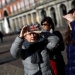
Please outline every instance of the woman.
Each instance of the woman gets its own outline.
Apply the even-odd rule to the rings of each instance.
[[[55,31],[54,28],[54,24],[51,18],[49,17],[45,17],[41,22],[41,26],[43,30],[47,31],[54,34],[60,38],[59,45],[51,51],[49,51],[50,59],[50,65],[51,65],[53,70],[55,74],[56,75],[64,75],[65,73],[65,63],[62,55],[61,52],[62,51],[66,48],[65,47],[62,35],[61,34],[59,31]]]
[[[58,37],[54,35],[49,33],[50,32],[44,32],[38,31],[38,27],[37,29],[36,27],[32,25],[33,26],[24,26],[21,31],[19,36],[17,36],[11,47],[10,52],[11,53],[13,57],[18,58],[22,58],[22,62],[24,66],[24,75],[54,75],[54,73],[53,73],[51,68],[49,64],[49,56],[47,52],[47,49],[51,50],[52,49],[56,46],[59,40],[59,39]],[[43,34],[43,38],[42,36]]]
[[[65,68],[65,72],[66,74],[64,75],[75,75],[75,8],[73,9],[72,9],[69,11],[67,15],[63,16],[67,21],[68,25],[68,27],[65,38],[66,48],[67,56],[68,62]]]

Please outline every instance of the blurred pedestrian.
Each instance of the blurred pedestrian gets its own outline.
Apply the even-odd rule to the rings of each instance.
[[[24,66],[24,75],[54,75],[53,71],[52,70],[50,65],[49,64],[49,54],[47,53],[47,49],[51,50],[52,49],[56,46],[59,40],[60,39],[56,36],[48,32],[44,32],[38,31],[38,29],[34,26],[24,26],[21,31],[19,36],[17,36],[11,47],[10,52],[12,55],[12,56],[16,58],[20,58],[20,57],[22,58],[22,62]]]
[[[74,8],[70,10],[69,10],[68,14],[62,17],[64,17],[65,18],[68,25],[68,28],[66,32],[65,37],[66,49],[68,62],[65,68],[65,72],[66,74],[64,75],[75,75],[75,8]]]
[[[0,30],[0,37],[2,44],[3,42],[3,34]]]
[[[52,17],[46,17],[41,21],[41,25],[42,29],[54,34],[60,38],[60,40],[57,47],[49,51],[50,59],[50,65],[51,65],[53,70],[55,74],[56,75],[64,75],[65,73],[65,63],[62,55],[61,52],[65,50],[65,47],[62,35],[59,31],[55,31],[54,24],[51,18]]]

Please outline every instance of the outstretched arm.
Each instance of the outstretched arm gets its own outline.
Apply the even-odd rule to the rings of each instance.
[[[45,31],[46,32],[41,32],[41,33],[44,39],[45,37],[48,41],[47,47],[50,51],[51,50],[55,47],[56,47],[56,46],[59,41],[59,37],[58,37],[55,35],[49,32]]]
[[[68,14],[64,16],[63,17],[69,21],[69,25],[68,23],[69,27],[71,26],[71,30],[73,34],[74,40],[75,38],[75,20],[73,15],[72,14]]]
[[[48,37],[49,43],[48,42],[47,47],[50,51],[51,50],[56,47],[59,41],[59,38],[58,37],[54,35],[55,36],[52,36]]]

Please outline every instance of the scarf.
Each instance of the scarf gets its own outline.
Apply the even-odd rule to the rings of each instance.
[[[40,38],[40,39],[34,42],[28,42],[26,39],[24,44],[26,48],[26,49],[30,54],[31,52],[31,63],[35,64],[42,63],[43,62],[41,54],[41,52],[46,46],[47,42],[48,41],[43,38]]]

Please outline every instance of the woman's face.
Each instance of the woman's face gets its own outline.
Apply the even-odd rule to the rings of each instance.
[[[37,35],[38,34],[34,33],[29,32],[31,33],[26,33],[25,38],[28,42],[35,42],[37,39]]]
[[[50,31],[50,26],[47,22],[43,22],[43,24],[41,26],[44,30],[49,31]]]

